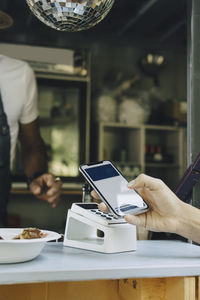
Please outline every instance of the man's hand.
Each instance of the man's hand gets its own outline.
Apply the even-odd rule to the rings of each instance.
[[[149,206],[149,210],[142,214],[136,216],[130,215],[125,216],[125,220],[130,223],[135,225],[144,226],[147,230],[156,231],[176,233],[179,231],[180,223],[182,218],[183,210],[184,203],[168,188],[162,180],[158,179],[142,174],[134,180],[128,184],[128,187],[137,191],[147,203]]]
[[[146,212],[139,215],[126,215],[125,220],[130,223],[136,225],[145,227],[148,230],[154,231],[169,232],[178,234],[184,237],[192,240],[200,244],[200,210],[190,205],[183,202],[166,186],[162,180],[158,179],[142,174],[134,180],[128,184],[128,188],[134,189],[142,196],[149,206],[149,210]],[[99,206],[100,209],[104,211],[108,211],[107,207],[103,202]],[[93,190],[92,195],[93,197],[98,199],[98,196]]]
[[[184,204],[181,200],[177,198],[175,194],[166,186],[162,180],[158,179],[142,174],[134,180],[128,184],[129,189],[134,189],[141,195],[145,202],[149,205],[149,209],[147,212],[137,215],[126,215],[125,220],[129,223],[140,226],[144,227],[148,230],[154,231],[169,232],[176,233],[179,227],[179,219],[181,219],[182,213],[182,208]],[[103,202],[99,204],[99,209],[105,212],[108,212],[108,208]],[[99,199],[98,194],[93,190],[91,194],[94,198]]]
[[[53,175],[48,173],[45,173],[43,174],[32,181],[29,186],[30,191],[39,199],[49,202],[52,206],[54,208],[56,207],[60,199],[62,183],[61,179]]]

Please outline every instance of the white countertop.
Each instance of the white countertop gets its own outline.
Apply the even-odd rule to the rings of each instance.
[[[66,281],[77,281],[86,280],[109,279],[138,278],[161,277],[190,276],[200,276],[200,246],[190,244],[177,241],[137,241],[137,251],[115,254],[105,254],[66,247],[61,243],[48,243],[38,257],[31,261],[27,262],[12,264],[0,264],[0,284],[24,283]]]

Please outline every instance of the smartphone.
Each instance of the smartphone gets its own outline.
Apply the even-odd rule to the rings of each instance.
[[[84,164],[80,165],[79,169],[82,174],[94,190],[96,191],[100,198],[109,208],[116,216],[121,217],[125,216],[127,214],[134,214],[134,215],[142,213],[148,210],[148,205],[138,193],[134,190],[127,187],[128,182],[122,175],[118,169],[109,161],[101,161],[99,162]]]

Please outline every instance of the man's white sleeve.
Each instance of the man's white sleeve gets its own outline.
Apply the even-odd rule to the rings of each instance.
[[[38,111],[38,105],[37,100],[38,102],[38,97],[36,81],[34,73],[30,66],[26,63],[24,67],[24,83],[25,97],[24,101],[25,101],[23,109],[20,120],[20,123],[25,124],[31,123],[33,121],[37,118],[39,114]]]

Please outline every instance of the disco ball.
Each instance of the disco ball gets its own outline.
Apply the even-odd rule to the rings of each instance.
[[[27,3],[30,9],[38,19],[44,23],[52,28],[62,31],[79,31],[83,30],[88,29],[98,23],[107,15],[111,8],[115,0],[26,0]]]

